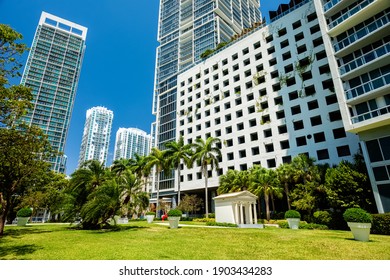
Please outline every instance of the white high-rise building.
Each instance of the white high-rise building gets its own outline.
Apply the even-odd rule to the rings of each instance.
[[[390,0],[314,0],[316,7],[327,53],[333,82],[339,104],[345,130],[358,135],[369,174],[377,207],[379,212],[390,212]]]
[[[64,152],[73,107],[82,64],[86,46],[86,42],[87,28],[77,24],[48,13],[42,12],[28,58],[21,82],[22,84],[31,88],[33,96],[32,102],[34,106],[23,119],[29,124],[37,125],[48,135],[48,139],[53,149],[60,153]],[[50,160],[53,170],[64,173],[66,168],[66,156],[58,155]]]
[[[186,143],[193,143],[197,137],[205,139],[211,136],[222,140],[221,148],[222,156],[219,170],[209,171],[209,206],[219,184],[219,176],[226,173],[229,169],[246,170],[258,163],[267,168],[275,168],[300,154],[305,154],[315,159],[317,164],[337,164],[343,160],[352,161],[353,157],[360,149],[357,135],[345,131],[339,104],[340,100],[336,92],[315,7],[312,0],[295,1],[280,6],[278,10],[270,13],[271,23],[254,29],[244,34],[225,48],[178,75],[177,96],[177,117],[176,130]],[[181,191],[203,196],[205,184],[199,167],[181,169]]]
[[[80,167],[83,162],[94,159],[106,164],[107,164],[107,159],[109,148],[112,125],[113,117],[113,112],[104,107],[97,106],[87,110],[86,118],[82,140],[78,165]]]
[[[119,128],[116,134],[115,148],[114,153],[114,160],[125,159],[134,159],[136,154],[142,156],[146,156],[150,153],[151,140],[151,136],[144,131],[136,128]]]

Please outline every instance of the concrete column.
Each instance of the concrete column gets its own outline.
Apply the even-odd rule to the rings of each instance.
[[[235,223],[238,224],[239,224],[239,212],[238,203],[235,203],[235,212],[234,210],[235,214],[234,212]]]
[[[257,224],[257,216],[256,205],[257,204],[253,203],[254,218],[254,221],[255,219],[254,223]]]
[[[249,224],[253,224],[253,214],[252,203],[248,203],[249,209]]]
[[[243,209],[243,205],[244,204],[240,203],[240,224],[244,223],[244,220],[243,211],[244,213]]]

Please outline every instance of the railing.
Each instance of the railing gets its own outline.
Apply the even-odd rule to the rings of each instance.
[[[326,12],[330,9],[337,4],[343,0],[332,0],[330,1],[325,4],[324,5],[324,12]]]
[[[353,8],[328,24],[329,30],[333,28],[341,23],[364,8],[373,2],[375,1],[373,0],[366,0]]]
[[[353,88],[346,91],[346,96],[347,100],[350,99],[357,97],[371,91],[390,84],[390,73],[383,76],[377,78],[358,86]]]
[[[353,124],[361,122],[372,118],[390,113],[390,105],[387,105],[387,106],[377,109],[371,111],[366,113],[361,114],[352,118],[351,120]]]
[[[363,55],[348,63],[340,67],[340,74],[342,75],[347,73],[359,67],[372,61],[389,53],[390,53],[390,43],[387,44],[382,46],[368,53]]]
[[[271,20],[270,21],[271,23],[275,21],[289,13],[311,1],[312,0],[306,0],[290,8],[284,12],[278,15]]]
[[[363,27],[341,41],[335,44],[334,45],[335,52],[337,52],[342,49],[348,46],[358,40],[371,33],[372,33],[378,29],[383,27],[390,22],[390,14],[387,14],[382,17],[376,20],[372,23],[368,25]]]

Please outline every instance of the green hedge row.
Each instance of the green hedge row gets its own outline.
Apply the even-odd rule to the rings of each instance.
[[[376,234],[386,235],[390,235],[390,213],[387,213],[383,214],[374,214],[372,215],[373,219],[371,231],[371,233]]]

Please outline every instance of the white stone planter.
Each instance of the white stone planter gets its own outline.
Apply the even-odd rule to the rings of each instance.
[[[365,242],[369,241],[369,237],[371,225],[371,223],[363,223],[349,222],[347,223],[351,230],[353,234],[355,240],[361,241],[365,241]]]
[[[26,226],[27,223],[30,218],[31,217],[18,217],[17,220],[17,226]]]
[[[117,224],[127,224],[128,222],[128,218],[126,217],[122,217],[124,218],[118,218],[117,220]]]
[[[145,215],[146,219],[148,223],[152,223],[154,219],[154,215]]]
[[[171,229],[178,228],[180,218],[182,217],[178,216],[168,216],[168,218],[169,224]]]
[[[287,218],[288,224],[290,229],[299,229],[299,225],[300,219],[298,218]]]

